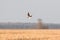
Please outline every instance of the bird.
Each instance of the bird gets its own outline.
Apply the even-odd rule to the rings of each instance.
[[[30,15],[29,11],[27,15],[29,16],[27,17],[32,17],[32,15]]]
[[[30,20],[32,16],[28,11],[27,15]]]

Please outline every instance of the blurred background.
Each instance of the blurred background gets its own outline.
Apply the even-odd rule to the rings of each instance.
[[[55,28],[57,29],[60,28],[60,0],[0,0],[0,28],[30,28],[31,27],[31,28],[36,28],[37,27],[37,28]],[[30,14],[32,14],[32,18],[30,19],[27,18],[27,13],[29,12]],[[37,25],[35,26],[35,24]],[[29,26],[31,26],[29,27]],[[22,26],[23,26],[23,27]],[[38,27],[37,26],[38,26]]]

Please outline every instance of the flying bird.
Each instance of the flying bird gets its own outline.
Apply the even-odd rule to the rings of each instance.
[[[28,16],[29,19],[31,19],[32,15],[28,12],[27,16]]]

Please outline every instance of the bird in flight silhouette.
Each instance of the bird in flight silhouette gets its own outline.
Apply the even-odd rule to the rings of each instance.
[[[30,20],[32,16],[28,11],[27,15]]]

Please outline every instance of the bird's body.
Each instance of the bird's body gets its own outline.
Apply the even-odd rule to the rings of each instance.
[[[32,15],[28,12],[27,16],[28,16],[29,19],[31,19]]]
[[[32,17],[33,16],[29,14],[29,13],[28,11],[28,17]]]

